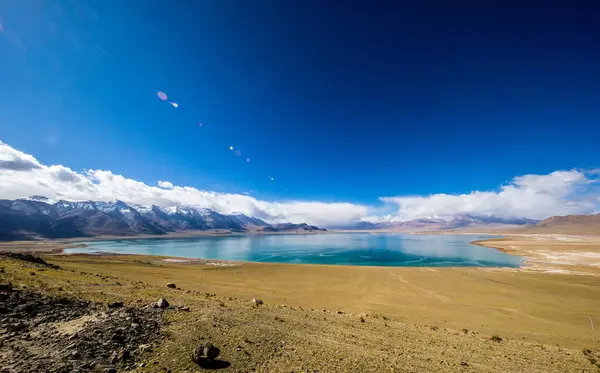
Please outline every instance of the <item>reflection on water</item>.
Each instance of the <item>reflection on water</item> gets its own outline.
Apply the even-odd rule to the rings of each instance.
[[[151,239],[104,241],[89,242],[87,248],[67,249],[67,253],[104,252],[172,256],[194,258],[265,262],[359,265],[380,266],[489,266],[516,267],[520,265],[522,259],[491,249],[468,244],[470,241],[487,238],[483,236],[451,235],[408,235],[388,233],[382,234],[356,233],[340,233],[336,234],[302,235],[262,235],[205,237],[174,239]]]

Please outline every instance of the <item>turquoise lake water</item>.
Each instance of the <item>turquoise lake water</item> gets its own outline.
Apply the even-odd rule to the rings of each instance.
[[[457,266],[502,267],[519,267],[522,259],[492,249],[469,244],[468,242],[486,238],[488,236],[460,235],[410,235],[404,234],[336,233],[334,234],[299,235],[252,235],[164,239],[135,239],[87,242],[88,247],[64,250],[68,253],[85,253],[104,252],[130,254],[138,254],[239,261],[340,265],[377,266],[423,266],[446,267]]]

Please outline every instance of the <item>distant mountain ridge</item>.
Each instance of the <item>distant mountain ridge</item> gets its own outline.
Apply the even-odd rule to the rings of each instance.
[[[61,200],[50,204],[48,199],[42,196],[33,196],[28,198],[13,200],[0,200],[0,240],[21,240],[39,238],[60,238],[89,237],[105,235],[118,236],[132,236],[140,234],[163,235],[171,232],[189,230],[225,230],[233,232],[260,231],[258,232],[319,231],[318,227],[292,223],[271,225],[260,219],[239,213],[227,215],[208,209],[179,206],[165,207],[128,204],[119,200],[106,202],[94,201],[71,201]]]
[[[600,213],[592,215],[577,215],[555,216],[550,217],[538,223],[537,226],[541,227],[564,226],[595,226],[600,227]]]
[[[363,221],[348,226],[340,227],[340,229],[359,230],[387,230],[410,231],[439,230],[449,230],[473,228],[485,228],[483,227],[495,228],[534,225],[539,221],[525,218],[505,218],[467,214],[454,216],[451,220],[424,218],[398,222],[383,222],[375,223]]]

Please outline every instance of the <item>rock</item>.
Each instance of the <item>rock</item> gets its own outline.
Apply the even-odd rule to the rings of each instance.
[[[148,344],[143,344],[139,346],[138,349],[140,353],[151,352],[152,350],[152,346]]]
[[[210,343],[206,343],[204,347],[204,354],[206,355],[207,359],[212,360],[216,359],[220,353],[220,349],[219,349]]]
[[[468,366],[469,364],[465,361],[461,361],[460,365],[463,366]]]
[[[25,323],[21,322],[18,322],[11,325],[10,326],[9,324],[7,329],[12,332],[17,332],[27,328],[27,326]]]
[[[119,301],[117,302],[113,302],[108,304],[108,308],[118,308],[123,307],[123,302]]]
[[[130,351],[126,349],[120,349],[120,350],[113,352],[113,353],[110,360],[111,364],[115,364],[121,361],[123,361],[129,358],[130,356]]]
[[[176,284],[172,283],[167,283],[166,287],[167,286],[169,288],[175,289],[176,288]]]
[[[216,359],[220,353],[220,349],[219,349],[209,342],[201,344],[193,351],[192,356],[192,360],[197,364],[201,364],[202,358],[204,356],[210,361]]]
[[[158,300],[156,304],[157,307],[163,309],[169,307],[169,304],[167,300],[163,298],[162,298]]]
[[[108,368],[104,370],[104,373],[117,373],[117,370],[114,368]]]
[[[252,303],[253,301],[254,305],[259,306],[264,304],[264,303],[261,299],[255,298],[253,298]]]

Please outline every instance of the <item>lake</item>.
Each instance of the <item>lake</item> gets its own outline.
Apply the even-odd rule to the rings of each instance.
[[[462,235],[418,235],[387,233],[333,233],[331,234],[297,235],[262,235],[212,236],[189,238],[163,239],[134,239],[84,242],[89,246],[83,248],[67,249],[65,253],[100,253],[104,252],[128,254],[137,254],[238,261],[313,264],[372,266],[405,266],[462,267],[468,266],[487,267],[520,267],[521,258],[503,253],[493,249],[469,244],[470,241],[488,238],[488,236]]]

